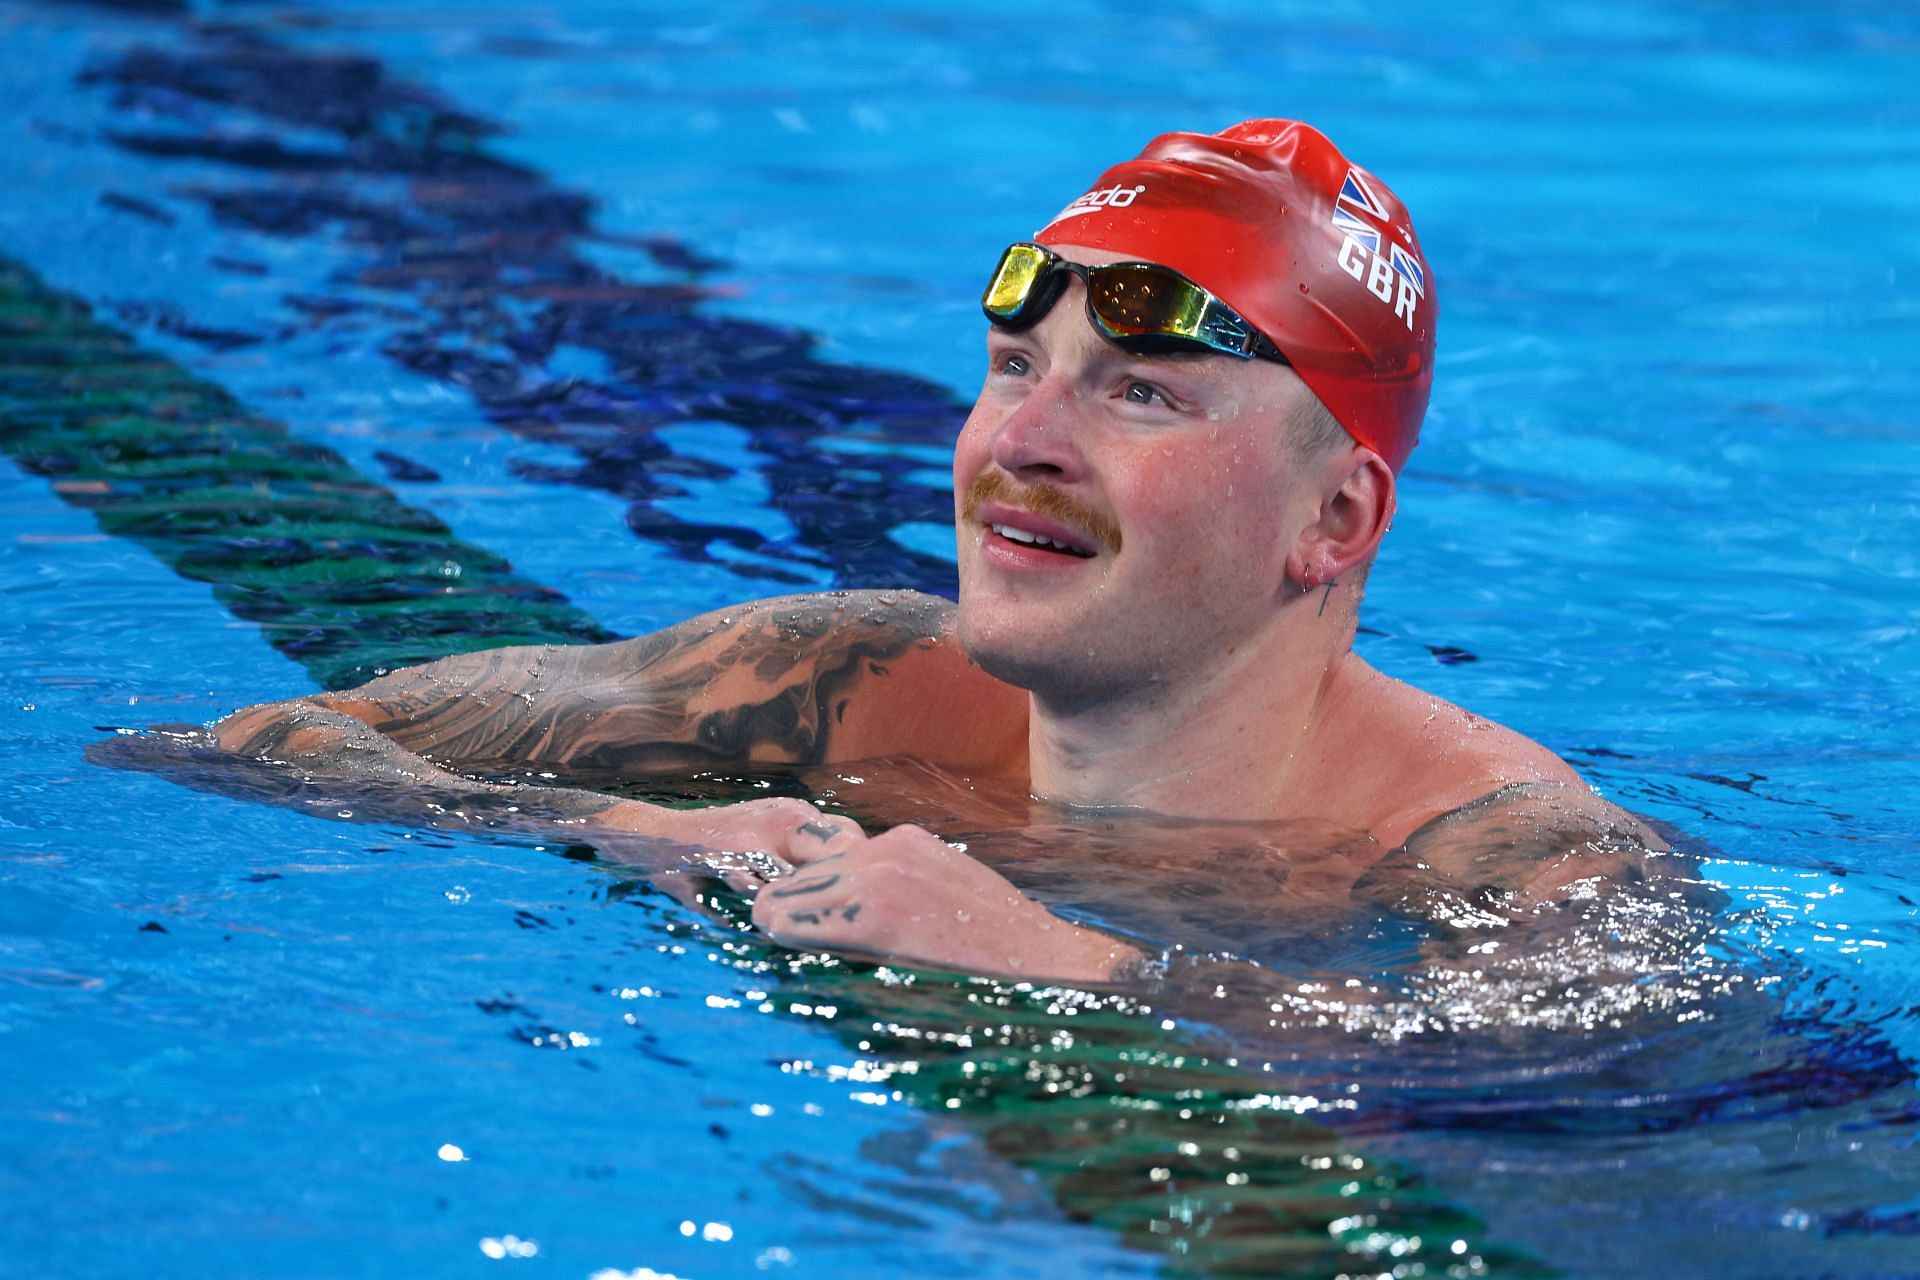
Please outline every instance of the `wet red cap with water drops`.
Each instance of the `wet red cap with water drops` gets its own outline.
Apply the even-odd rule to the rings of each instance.
[[[1354,439],[1379,453],[1397,473],[1417,441],[1431,386],[1437,307],[1431,275],[1404,205],[1376,176],[1347,160],[1323,134],[1299,122],[1266,119],[1244,122],[1214,135],[1168,133],[1153,140],[1138,157],[1107,170],[1092,188],[1060,212],[1035,238],[1041,244],[1082,246],[1172,267],[1213,293],[1269,338],[1290,360],[1296,372]]]

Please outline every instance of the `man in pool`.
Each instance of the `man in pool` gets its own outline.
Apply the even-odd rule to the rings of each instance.
[[[384,676],[360,688],[245,709],[213,729],[222,748],[315,771],[511,801],[522,814],[567,819],[581,832],[705,850],[754,896],[753,920],[776,940],[993,974],[1081,982],[1121,980],[1143,961],[1135,945],[1056,916],[984,861],[911,823],[871,833],[798,799],[680,811],[563,786],[508,786],[466,776],[506,768],[633,774],[748,764],[808,766],[903,758],[1032,798],[1049,820],[1144,812],[1220,825],[1311,819],[1354,834],[1325,878],[1335,898],[1392,865],[1522,902],[1548,898],[1618,866],[1617,845],[1653,839],[1542,746],[1377,672],[1351,651],[1362,587],[1395,508],[1396,475],[1415,443],[1431,385],[1436,309],[1433,283],[1406,211],[1386,185],[1304,124],[1259,119],[1213,135],[1167,134],[1106,174],[995,267],[984,301],[990,325],[986,382],[955,446],[959,603],[908,593],[834,593],[747,603],[634,640],[601,646],[513,648],[460,656]]]

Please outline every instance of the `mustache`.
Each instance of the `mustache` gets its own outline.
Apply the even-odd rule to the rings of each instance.
[[[1098,549],[1112,554],[1121,551],[1122,539],[1118,526],[1106,515],[1093,509],[1059,488],[1046,484],[1020,485],[998,470],[984,470],[970,483],[962,503],[962,517],[970,521],[976,518],[980,507],[988,502],[994,502],[1054,520],[1088,536]]]

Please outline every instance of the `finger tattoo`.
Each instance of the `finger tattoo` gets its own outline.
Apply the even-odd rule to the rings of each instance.
[[[838,829],[821,822],[813,821],[807,821],[798,828],[799,833],[810,835],[823,841],[829,840],[838,833]]]
[[[828,907],[820,911],[806,910],[794,910],[789,913],[789,920],[795,924],[820,925],[837,914],[847,923],[852,923],[861,911],[860,903],[837,907]]]
[[[783,888],[776,888],[769,891],[772,896],[782,898],[807,895],[820,892],[830,888],[837,884],[841,877],[837,874],[816,882],[791,884]]]

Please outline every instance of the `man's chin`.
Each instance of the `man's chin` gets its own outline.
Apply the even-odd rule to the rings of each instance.
[[[1051,628],[1021,626],[1018,619],[974,617],[963,604],[957,616],[955,634],[963,652],[973,664],[999,681],[1043,696],[1085,697],[1088,684],[1097,682],[1083,637],[1078,644]]]
[[[962,632],[959,637],[963,652],[972,664],[1000,681],[1018,688],[1031,690],[1039,683],[1044,683],[1047,673],[1045,667],[1031,658],[1005,646],[992,643],[971,641]]]
[[[955,621],[955,636],[968,659],[977,667],[998,679],[1021,688],[1032,688],[1031,679],[1052,664],[1042,660],[1049,647],[1022,633],[1023,629],[1011,620],[1000,616],[982,617],[982,609],[968,609],[968,593],[963,589]]]

